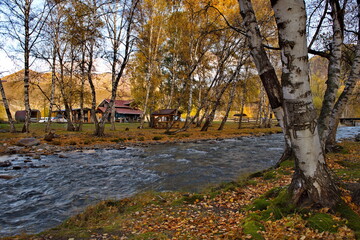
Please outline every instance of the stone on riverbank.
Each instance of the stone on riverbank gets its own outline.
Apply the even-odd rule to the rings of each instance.
[[[40,141],[38,139],[34,138],[22,138],[24,139],[20,139],[16,144],[17,146],[21,146],[30,147],[35,146],[40,144]]]
[[[357,134],[355,137],[355,141],[358,142],[360,142],[360,134]]]

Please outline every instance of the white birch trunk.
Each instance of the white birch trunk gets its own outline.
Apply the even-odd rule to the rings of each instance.
[[[331,207],[335,205],[339,199],[338,190],[331,177],[328,171],[321,145],[319,135],[317,130],[316,113],[313,105],[308,74],[308,55],[306,37],[306,18],[305,5],[303,0],[273,0],[272,4],[275,14],[279,35],[279,43],[281,50],[281,57],[283,65],[282,74],[282,84],[286,126],[289,133],[292,148],[296,157],[295,166],[295,171],[290,188],[293,197],[294,203],[310,205],[316,204],[322,206]]]
[[[343,40],[343,33],[341,25],[341,20],[339,16],[340,7],[337,1],[333,0],[329,0],[332,8],[331,14],[333,21],[333,40],[331,44],[331,51],[329,60],[328,71],[328,79],[326,82],[327,86],[323,100],[321,112],[318,120],[319,132],[320,138],[323,146],[325,145],[324,143],[328,134],[328,130],[331,112],[334,106],[336,98],[340,83],[341,59],[341,51]]]
[[[341,115],[345,109],[348,101],[354,90],[356,85],[359,81],[360,75],[360,45],[358,41],[355,52],[355,58],[351,70],[350,74],[346,82],[345,87],[343,91],[339,97],[331,113],[328,130],[326,138],[326,144],[327,148],[331,148],[336,142],[336,134],[337,128],[339,121]]]
[[[350,74],[346,82],[345,87],[343,91],[339,97],[332,111],[330,116],[328,130],[326,138],[326,148],[331,149],[335,145],[336,141],[336,133],[340,117],[346,107],[346,105],[355,88],[356,84],[359,82],[360,74],[360,38],[359,36],[355,51],[355,57],[352,65]],[[358,16],[359,16],[360,12],[360,8],[358,6]],[[360,18],[358,17],[358,25],[360,23]]]
[[[31,111],[29,99],[29,81],[30,53],[30,11],[31,3],[27,0],[26,0],[25,5],[23,10],[24,14],[24,29],[25,33],[24,46],[24,104],[26,113],[25,116],[25,122],[23,127],[22,132],[29,133],[30,120],[31,116]]]
[[[249,46],[251,55],[258,71],[259,75],[267,94],[272,109],[286,137],[287,131],[283,122],[284,116],[282,97],[282,90],[276,74],[274,69],[267,55],[262,42],[262,37],[259,30],[258,25],[252,5],[250,0],[238,0],[240,7],[240,12],[243,19]]]
[[[16,132],[16,128],[15,127],[14,122],[9,106],[6,96],[5,91],[3,87],[2,81],[0,78],[0,91],[2,98],[3,103],[8,119],[10,127],[10,131],[11,133],[15,133]]]

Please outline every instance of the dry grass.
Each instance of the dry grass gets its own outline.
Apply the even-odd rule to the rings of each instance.
[[[214,122],[207,132],[200,131],[200,128],[191,128],[185,132],[181,132],[172,135],[166,134],[164,129],[155,129],[146,127],[143,129],[138,129],[139,123],[116,123],[116,131],[111,131],[109,123],[106,126],[104,137],[96,137],[93,135],[94,129],[94,124],[84,124],[83,131],[75,132],[66,131],[66,124],[52,123],[52,129],[61,137],[48,144],[63,146],[72,145],[82,146],[101,145],[107,145],[117,143],[129,144],[140,143],[166,142],[185,141],[190,141],[207,139],[232,138],[244,136],[268,134],[281,132],[280,127],[264,128],[257,128],[254,123],[244,123],[243,128],[239,129],[237,123],[232,122],[228,122],[223,130],[217,130],[219,126],[219,122]],[[30,133],[26,134],[22,133],[0,133],[0,143],[14,145],[19,138],[32,137],[38,138],[43,142],[45,123],[33,123],[30,127]],[[8,125],[4,124],[0,124],[0,129],[8,129]],[[17,124],[17,130],[21,130],[22,124]]]

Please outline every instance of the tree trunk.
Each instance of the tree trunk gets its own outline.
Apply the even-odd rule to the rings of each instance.
[[[191,114],[193,102],[193,80],[191,76],[189,79],[189,96],[187,104],[187,109],[186,122],[189,122],[191,119]]]
[[[247,89],[247,82],[249,75],[249,68],[246,64],[245,75],[242,85],[242,91],[241,100],[240,113],[238,127],[239,130],[240,128],[241,130],[243,117],[245,104],[246,103]]]
[[[57,44],[54,40],[53,54],[52,59],[52,67],[51,65],[52,71],[52,75],[51,88],[51,92],[49,108],[48,121],[46,125],[45,131],[46,133],[50,132],[51,122],[51,117],[53,109],[55,93],[56,75],[56,60]]]
[[[284,122],[283,95],[281,86],[276,74],[275,70],[272,65],[267,55],[262,43],[262,38],[251,2],[251,0],[238,0],[240,7],[240,12],[243,19],[251,55],[256,67],[268,97],[270,105],[285,136],[286,145],[291,146],[290,138]]]
[[[253,8],[250,0],[238,0],[240,7],[241,11],[241,15],[244,21],[244,25],[246,26],[246,35],[248,39],[248,44],[250,49],[250,53],[253,59],[259,74],[261,80],[268,96],[269,102],[276,117],[280,125],[283,129],[283,132],[286,132],[284,122],[283,124],[284,115],[282,95],[282,90],[275,71],[267,55],[262,43],[262,37],[260,33]]]
[[[263,128],[264,126],[264,116],[265,100],[265,96],[263,87],[261,85],[260,89],[259,104],[258,113],[256,121],[256,125],[257,124],[259,128]]]
[[[10,127],[10,132],[15,134],[16,130],[12,116],[9,106],[6,96],[5,91],[3,87],[2,80],[0,80],[0,90],[4,107],[7,115]]]
[[[24,14],[24,26],[25,30],[24,49],[24,102],[26,114],[25,115],[25,122],[23,127],[22,132],[29,133],[29,129],[30,123],[31,112],[29,100],[29,74],[30,42],[30,25],[29,27],[30,19],[30,2],[27,0],[25,1]]]
[[[140,126],[138,127],[143,128],[144,126],[145,118],[147,114],[148,108],[148,104],[150,93],[150,86],[151,88],[150,83],[151,85],[150,79],[147,79],[146,82],[146,93],[144,105],[143,110],[144,113],[141,119]]]
[[[279,43],[281,50],[281,56],[283,67],[282,72],[283,100],[284,98],[285,119],[291,142],[291,146],[295,155],[295,172],[289,190],[292,195],[294,203],[298,205],[332,207],[339,201],[339,192],[328,170],[317,129],[316,112],[313,105],[308,74],[308,57],[306,33],[306,17],[305,6],[303,0],[273,0],[272,4],[275,14],[279,35]]]
[[[230,91],[230,96],[228,104],[226,110],[225,114],[219,127],[218,130],[223,130],[224,126],[227,121],[229,113],[231,109],[235,96],[237,81],[234,81],[232,87],[232,89]]]
[[[115,108],[115,104],[113,104],[113,106],[111,108],[111,119],[110,117],[111,125],[110,130],[113,131],[115,131],[116,130],[115,125],[115,115],[116,113]]]
[[[343,40],[343,28],[342,30],[343,23],[343,19],[340,15],[341,9],[338,1],[334,0],[330,0],[331,8],[332,6],[331,16],[333,20],[333,39],[331,45],[331,50],[329,59],[328,72],[328,79],[326,82],[327,86],[324,97],[321,111],[320,115],[318,119],[318,123],[319,133],[322,145],[325,145],[326,138],[328,134],[328,130],[331,112],[335,103],[337,93],[339,88],[340,82],[341,60],[341,51]]]
[[[355,88],[355,87],[359,80],[360,76],[360,38],[359,36],[355,51],[355,57],[352,65],[350,74],[345,84],[345,88],[339,97],[331,113],[329,121],[328,134],[326,137],[326,149],[331,149],[336,143],[336,133],[339,122],[340,117],[346,107],[346,105]],[[360,8],[359,10],[358,9],[360,15]],[[359,21],[360,24],[360,20]]]
[[[100,120],[100,123],[98,120],[96,114],[96,90],[93,82],[92,73],[93,64],[94,40],[91,40],[89,50],[89,61],[87,71],[87,78],[90,86],[92,98],[91,109],[91,114],[93,118],[95,129],[94,135],[98,137],[104,136],[105,134],[105,119]],[[107,111],[109,111],[108,108]]]
[[[196,127],[199,128],[201,127],[204,120],[208,115],[209,113],[210,107],[209,103],[208,105],[206,105],[203,115],[202,115],[196,124]]]
[[[85,78],[86,78],[85,73],[85,46],[82,46],[81,55],[82,53],[81,66],[81,81],[80,98],[80,116],[79,127],[79,131],[81,131],[83,130],[84,116],[84,96]]]

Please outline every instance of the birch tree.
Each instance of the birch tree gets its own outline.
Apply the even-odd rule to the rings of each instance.
[[[14,122],[10,109],[6,95],[2,82],[4,81],[0,79],[0,91],[3,103],[8,119],[10,127],[10,131],[11,133],[15,133],[16,132],[16,128],[15,127]]]
[[[290,145],[295,154],[295,172],[289,189],[294,203],[300,205],[316,205],[332,207],[339,201],[339,194],[338,189],[331,176],[327,167],[317,127],[317,116],[313,105],[308,74],[308,57],[306,33],[306,14],[304,0],[273,0],[271,2],[275,15],[278,31],[282,64],[281,89],[278,82],[273,85],[268,85],[269,75],[265,74],[266,80],[261,77],[265,73],[269,73],[267,69],[273,69],[271,64],[264,68],[261,63],[262,59],[260,57],[265,52],[261,49],[263,46],[261,38],[250,38],[250,47],[254,60],[263,82],[266,91],[267,91],[272,108],[284,127],[283,128],[289,137]],[[247,33],[254,34],[259,37],[260,36],[255,16],[251,4],[250,0],[239,0],[242,15],[246,23],[246,18],[252,19],[247,26]],[[275,95],[278,109],[282,110],[281,115],[276,109],[274,103],[274,99],[268,94],[275,89],[278,94]],[[276,78],[273,74],[269,76],[274,82]],[[251,46],[257,46],[258,52]]]
[[[126,0],[121,3],[117,1],[110,3],[108,10],[110,10],[110,14],[114,17],[113,21],[105,20],[105,23],[107,27],[107,37],[110,41],[112,46],[111,51],[112,58],[111,62],[112,68],[112,80],[111,97],[110,102],[102,117],[96,125],[95,136],[104,136],[105,124],[112,109],[113,109],[117,94],[118,85],[124,74],[129,61],[130,57],[133,52],[134,40],[133,34],[135,21],[135,14],[138,8],[139,0]],[[120,14],[122,16],[120,21],[116,21]]]
[[[325,58],[329,61],[327,78],[326,83],[326,90],[323,97],[321,112],[318,119],[319,127],[319,132],[322,145],[324,149],[331,151],[336,142],[336,132],[340,117],[343,112],[348,101],[352,94],[357,81],[360,75],[358,62],[359,60],[359,53],[357,49],[358,43],[358,21],[352,21],[358,18],[358,7],[354,1],[346,1],[330,0],[325,2],[314,1],[314,6],[310,5],[310,16],[308,22],[308,29],[314,28],[312,37],[308,47],[310,52]],[[344,50],[344,39],[346,39],[347,44],[351,43],[355,45],[355,55],[354,59],[351,63],[351,70],[349,75],[345,81],[345,87],[338,99],[341,76],[343,58],[342,57]],[[315,45],[320,49],[314,51]]]
[[[144,91],[143,109],[144,113],[141,119],[140,128],[143,128],[146,115],[151,112],[150,102],[154,100],[156,90],[160,84],[161,80],[160,62],[162,44],[166,35],[164,31],[166,19],[166,13],[167,5],[165,1],[142,0],[140,18],[141,25],[138,29],[139,36],[138,47],[140,51],[138,59],[142,59],[139,63],[143,72],[144,84]]]
[[[35,8],[34,0],[10,0],[0,2],[5,7],[1,9],[1,13],[6,19],[7,24],[5,26],[7,35],[16,41],[21,50],[23,55],[24,69],[24,104],[26,113],[25,118],[25,122],[22,131],[27,133],[29,132],[31,109],[29,99],[29,84],[30,76],[29,71],[31,63],[30,54],[38,40],[49,12],[49,10],[45,2],[42,7]]]

